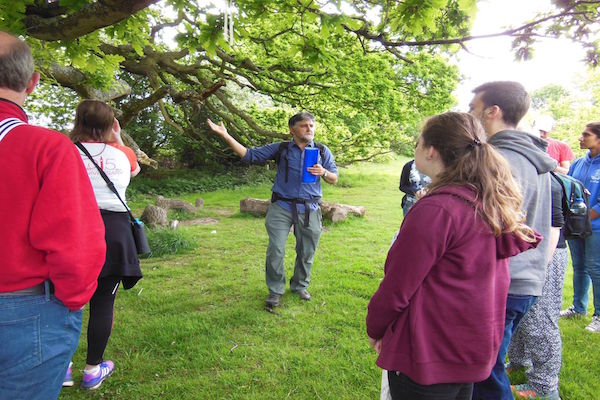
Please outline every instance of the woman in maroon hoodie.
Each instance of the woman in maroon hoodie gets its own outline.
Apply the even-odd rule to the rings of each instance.
[[[418,201],[405,217],[398,236],[388,253],[385,265],[385,276],[369,303],[366,324],[371,344],[379,354],[377,365],[389,371],[388,377],[392,399],[471,399],[473,383],[488,378],[503,336],[505,307],[510,278],[507,258],[536,246],[541,237],[524,224],[520,209],[522,198],[506,161],[486,141],[483,128],[470,114],[450,112],[432,117],[426,122],[415,150],[415,161],[419,170],[432,178],[427,195]]]

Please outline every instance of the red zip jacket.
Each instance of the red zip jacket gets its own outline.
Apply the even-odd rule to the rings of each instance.
[[[97,279],[104,262],[106,249],[103,224],[87,173],[76,148],[65,135],[51,130],[30,125],[20,125],[11,130],[0,143],[0,292],[11,292],[31,287],[50,279],[54,285],[56,297],[72,310],[81,309],[89,300],[97,287]],[[0,98],[0,121],[10,118],[16,118],[27,123],[27,114],[16,104]]]
[[[469,383],[487,379],[494,364],[503,335],[506,302],[510,280],[507,258],[538,245],[525,242],[514,235],[504,235],[496,239],[489,226],[474,210],[475,193],[466,187],[448,186],[436,190],[418,201],[406,216],[397,238],[388,253],[385,265],[385,276],[369,304],[366,322],[368,335],[375,339],[382,339],[382,349],[376,364],[387,370],[399,371],[421,385],[444,383]]]

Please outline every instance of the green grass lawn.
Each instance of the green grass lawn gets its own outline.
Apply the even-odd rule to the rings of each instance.
[[[381,371],[375,364],[376,355],[368,344],[364,324],[367,303],[383,275],[383,265],[390,242],[401,221],[399,178],[404,159],[385,164],[368,164],[342,169],[339,186],[324,188],[324,200],[367,207],[365,218],[350,217],[346,222],[334,224],[326,222],[314,263],[310,288],[313,299],[308,303],[287,292],[276,314],[264,311],[264,301],[268,293],[264,281],[264,258],[267,240],[263,219],[239,214],[239,200],[248,197],[269,198],[269,184],[205,193],[192,193],[182,197],[191,200],[202,196],[206,207],[197,215],[218,219],[218,224],[179,227],[176,237],[193,245],[195,249],[142,261],[144,277],[134,289],[119,292],[116,302],[114,328],[105,356],[115,361],[116,371],[97,391],[88,392],[78,388],[85,359],[86,339],[84,333],[73,361],[76,386],[62,390],[60,399],[360,399],[378,399]],[[588,319],[561,322],[564,338],[564,362],[561,377],[562,399],[596,399],[600,397],[600,336],[583,331]],[[286,272],[291,276],[295,254],[293,235],[289,236],[286,258]],[[567,277],[566,297],[572,294],[570,277]],[[232,215],[224,215],[223,210],[229,210]]]

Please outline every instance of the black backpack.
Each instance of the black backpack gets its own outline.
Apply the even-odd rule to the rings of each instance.
[[[285,141],[280,143],[278,149],[273,158],[277,166],[281,160],[282,155],[285,150],[285,182],[288,183],[288,172],[289,168],[288,161],[287,151],[290,141]],[[321,161],[321,163],[324,158],[324,144],[317,142],[313,142],[315,146],[319,149],[319,153]]]
[[[568,240],[588,238],[592,233],[591,223],[589,217],[589,199],[590,193],[585,187],[582,182],[570,176],[558,173],[550,172],[554,179],[560,183],[563,192],[562,201],[562,209],[565,222],[563,228],[564,238]],[[587,208],[586,214],[576,214],[571,211],[571,207],[577,198],[582,198]]]

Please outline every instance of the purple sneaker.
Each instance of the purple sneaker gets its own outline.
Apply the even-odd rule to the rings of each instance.
[[[86,389],[97,389],[102,383],[106,379],[113,373],[114,369],[114,364],[111,360],[107,360],[99,364],[99,370],[94,373],[84,371],[83,378],[81,385],[81,388]]]
[[[74,385],[74,382],[72,376],[72,367],[73,363],[71,362],[70,362],[65,376],[63,382],[62,386],[65,387],[70,387]]]

